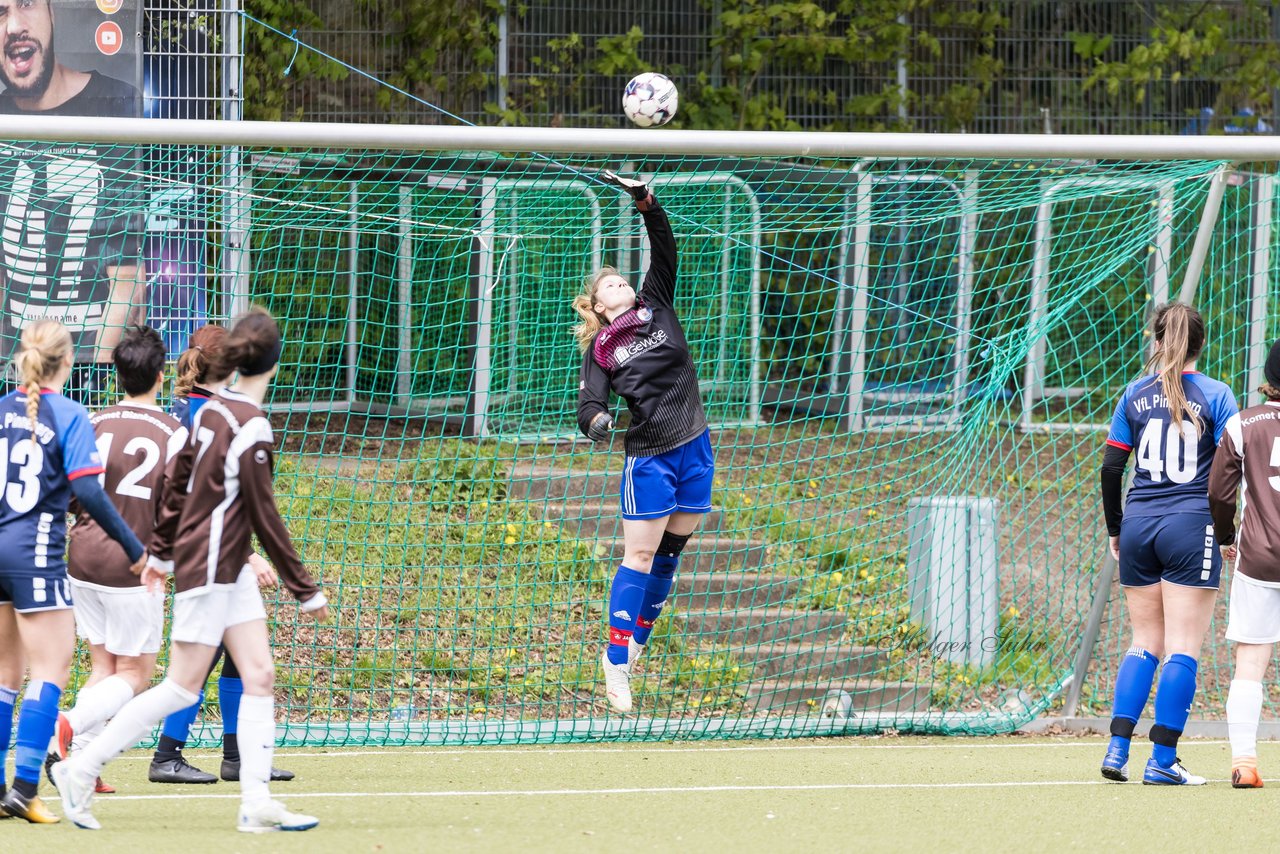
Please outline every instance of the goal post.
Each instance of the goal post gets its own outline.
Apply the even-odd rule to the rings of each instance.
[[[276,496],[301,554],[329,591],[335,623],[319,628],[299,619],[287,596],[269,594],[284,740],[312,744],[411,744],[801,736],[879,732],[995,733],[1064,709],[1100,715],[1122,639],[1095,476],[1107,420],[1123,387],[1141,371],[1151,308],[1189,280],[1210,328],[1201,370],[1230,383],[1244,404],[1277,325],[1269,316],[1278,264],[1274,165],[1280,141],[1262,137],[1094,137],[646,131],[32,118],[7,119],[0,175],[8,306],[15,298],[13,271],[55,278],[75,241],[76,188],[14,181],[19,161],[48,178],[90,144],[134,150],[136,166],[111,173],[141,189],[150,247],[186,201],[183,259],[198,258],[208,319],[223,321],[252,301],[280,318],[286,347],[269,406],[279,448]],[[570,301],[593,271],[612,264],[638,286],[648,261],[643,225],[629,198],[595,179],[603,168],[646,179],[664,204],[680,250],[675,303],[699,374],[716,460],[713,507],[684,552],[668,606],[634,675],[637,714],[610,714],[599,686],[608,583],[623,554],[618,495],[623,439],[593,446],[577,434],[579,366]],[[1205,668],[1207,709],[1221,711],[1227,661],[1217,625]],[[142,249],[150,280],[174,278],[168,257]],[[1230,167],[1238,177],[1211,217],[1215,178]],[[211,695],[198,737],[215,736],[221,712]],[[125,244],[93,235],[92,263],[115,269],[96,247]],[[38,184],[55,202],[22,208],[30,200]],[[58,212],[36,222],[25,209]]]

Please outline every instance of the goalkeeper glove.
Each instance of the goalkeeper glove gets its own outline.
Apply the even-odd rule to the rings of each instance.
[[[606,170],[599,173],[599,178],[602,182],[622,189],[629,193],[638,203],[650,198],[651,194],[646,184],[641,181],[621,177],[610,171]]]
[[[587,431],[587,437],[594,442],[603,442],[608,441],[614,422],[612,416],[607,413],[603,412],[597,415],[591,422]]]

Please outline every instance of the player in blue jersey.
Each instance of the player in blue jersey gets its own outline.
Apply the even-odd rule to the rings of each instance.
[[[226,340],[227,330],[218,324],[206,324],[191,335],[187,349],[178,359],[172,412],[188,430],[199,409],[229,383],[230,376],[221,376],[216,366]],[[149,781],[157,783],[190,784],[213,784],[219,777],[191,765],[182,752],[193,724],[205,699],[202,690],[195,704],[165,718],[148,773]],[[242,679],[233,659],[220,647],[211,665],[210,674],[223,662],[218,684],[223,728],[223,759],[219,774],[224,781],[239,780],[238,716],[240,700],[244,692]],[[261,588],[275,588],[279,578],[269,563],[255,552],[248,560]],[[292,772],[271,768],[272,782],[293,780]]]
[[[122,546],[136,572],[142,568],[144,549],[105,493],[97,476],[104,471],[96,448],[95,434],[84,408],[60,394],[73,366],[72,338],[66,328],[54,320],[40,320],[24,328],[15,363],[22,387],[0,399],[0,468],[5,469],[5,487],[0,497],[0,770],[8,747],[14,704],[24,667],[31,673],[18,720],[14,785],[0,799],[0,816],[17,816],[36,824],[58,821],[36,794],[40,768],[54,732],[60,696],[68,678],[75,642],[75,630],[64,552],[68,507],[72,494],[108,535]]]
[[[1175,752],[1195,694],[1198,656],[1209,625],[1219,584],[1221,560],[1209,511],[1208,480],[1215,450],[1229,419],[1239,411],[1230,388],[1197,372],[1194,365],[1205,341],[1205,324],[1198,312],[1184,304],[1172,303],[1158,308],[1154,318],[1155,345],[1147,369],[1156,371],[1128,385],[1118,404],[1108,437],[1101,473],[1102,497],[1112,556],[1116,557],[1133,633],[1132,644],[1118,667],[1110,742],[1100,771],[1106,779],[1125,782],[1133,728],[1146,706],[1159,661],[1164,657],[1154,701],[1153,754],[1144,771],[1143,783],[1162,785],[1202,785],[1206,780],[1185,771]],[[1127,499],[1122,499],[1124,474],[1130,453],[1136,451],[1134,475]]]

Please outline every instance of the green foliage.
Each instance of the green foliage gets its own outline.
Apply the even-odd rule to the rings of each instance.
[[[347,77],[347,70],[307,50],[296,50],[293,41],[262,33],[259,37],[246,39],[244,62],[244,118],[255,120],[302,119],[303,108],[299,107],[286,114],[287,92],[301,80],[309,78],[324,80],[341,80]],[[298,29],[322,26],[321,18],[302,0],[246,0],[244,7],[248,14],[285,32]]]

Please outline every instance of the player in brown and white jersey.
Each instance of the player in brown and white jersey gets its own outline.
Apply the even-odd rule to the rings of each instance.
[[[192,423],[191,439],[175,459],[153,543],[160,552],[141,573],[144,583],[159,585],[171,568],[177,580],[169,668],[164,682],[130,701],[92,744],[51,769],[67,816],[80,827],[99,827],[89,810],[94,780],[106,762],[144,737],[161,718],[194,702],[220,642],[236,658],[244,685],[239,714],[242,798],[237,829],[248,832],[309,829],[319,823],[316,818],[291,813],[270,797],[268,782],[275,734],[272,662],[265,611],[253,570],[247,566],[253,536],[257,537],[279,572],[283,583],[316,620],[327,620],[327,600],[298,557],[275,504],[272,483],[273,435],[262,405],[283,348],[279,330],[271,316],[259,308],[239,319],[229,332],[222,356],[223,368],[239,373],[239,383],[203,405]]]
[[[1232,785],[1237,788],[1262,787],[1257,765],[1256,735],[1265,694],[1263,682],[1275,642],[1280,641],[1280,341],[1275,342],[1264,365],[1265,383],[1258,389],[1265,399],[1264,404],[1246,409],[1228,421],[1210,472],[1209,495],[1214,531],[1224,559],[1236,561],[1230,589],[1227,639],[1236,642],[1236,666],[1226,705],[1232,754]],[[1240,526],[1236,530],[1237,492],[1243,492]]]
[[[49,759],[55,761],[88,744],[106,722],[135,695],[150,685],[163,634],[164,594],[145,589],[122,551],[111,547],[111,538],[84,508],[76,506],[76,518],[69,535],[68,568],[78,635],[90,644],[92,670],[72,709],[60,716]],[[100,477],[106,492],[126,523],[144,541],[153,535],[168,462],[186,443],[187,433],[178,420],[157,407],[157,396],[164,384],[165,345],[158,332],[145,326],[128,329],[112,352],[116,373],[126,397],[90,418],[105,471]],[[99,782],[98,791],[113,791]]]

